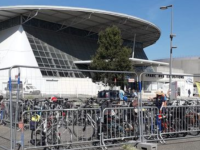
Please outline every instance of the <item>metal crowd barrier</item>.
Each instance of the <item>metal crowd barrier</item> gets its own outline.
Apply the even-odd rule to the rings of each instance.
[[[192,105],[188,105],[186,106],[169,106],[165,107],[159,115],[160,115],[160,128],[161,126],[160,132],[162,137],[165,138],[171,138],[184,137],[187,135],[197,136],[200,132],[200,106],[196,105],[190,106]]]
[[[157,107],[150,106],[146,107],[147,106],[143,107],[142,108],[143,117],[141,123],[142,136],[141,136],[143,141],[152,141],[157,140],[155,141],[159,140],[159,127],[157,115],[158,115],[159,111]]]
[[[91,108],[69,109],[36,110],[24,111],[18,121],[18,131],[15,135],[15,147],[20,146],[22,150],[45,148],[54,149],[78,149],[87,148],[104,147],[130,143],[134,143],[144,141],[150,142],[151,141],[156,141],[165,142],[166,139],[178,139],[187,135],[192,136],[197,136],[200,132],[200,106],[196,105],[194,106],[170,106],[164,107],[161,112],[157,107],[148,106],[141,109],[137,107],[121,107],[105,108],[103,111],[99,108]]]
[[[101,113],[100,109],[96,108],[85,108],[83,109],[70,109],[58,110],[60,109],[54,110],[37,110],[27,111],[23,113],[22,124],[19,125],[21,129],[21,140],[20,144],[21,144],[23,150],[34,149],[44,148],[55,149],[61,148],[62,149],[80,149],[84,144],[84,147],[101,147],[101,128],[100,119]],[[28,126],[24,125],[28,123]]]
[[[109,145],[111,141],[112,145],[113,145],[121,143],[124,143],[128,141],[132,141],[135,142],[135,141],[139,142],[140,140],[140,117],[139,113],[138,108],[128,107],[118,107],[114,108],[105,108],[102,113],[102,141],[103,145]]]
[[[3,125],[4,124],[10,123],[10,111],[9,113],[10,108],[10,104],[9,100],[2,100],[1,103],[0,116],[1,114],[0,121]],[[21,121],[22,114],[24,111],[24,103],[19,101],[18,104],[20,108],[17,112],[18,113],[17,117],[18,116],[16,121],[17,125],[19,121]],[[16,100],[13,99],[12,102],[13,103],[12,108],[13,111],[12,118],[15,118],[16,112]]]

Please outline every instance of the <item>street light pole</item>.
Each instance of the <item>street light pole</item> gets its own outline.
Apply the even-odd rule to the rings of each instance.
[[[169,6],[164,6],[160,7],[161,10],[165,10],[169,8],[170,6],[171,8],[171,25],[170,40],[170,60],[169,75],[169,90],[171,90],[172,75],[172,56],[173,48],[178,48],[173,46],[172,45],[173,37],[175,37],[175,35],[173,33],[173,5],[167,5]],[[170,102],[172,98],[171,95],[171,93],[169,98]]]
[[[172,53],[173,49],[172,48],[173,34],[172,35],[173,27],[173,5],[171,5],[171,26],[170,41],[170,75],[169,86],[169,90],[171,90],[170,97],[169,95],[170,100],[169,98],[170,102],[172,98],[171,96],[172,94],[171,95],[172,91],[171,89],[173,88],[171,88],[172,80]]]

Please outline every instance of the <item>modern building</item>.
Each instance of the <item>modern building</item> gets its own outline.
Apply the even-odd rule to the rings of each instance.
[[[191,74],[195,76],[197,77],[194,77],[194,82],[200,82],[200,76],[198,78],[198,75],[200,75],[200,61],[200,57],[196,56],[197,57],[187,57],[173,58],[172,61],[173,68],[176,69],[183,70],[185,74],[186,73]],[[167,59],[160,59],[156,61],[159,61],[169,63],[169,59],[165,58]]]
[[[191,74],[191,76],[194,76],[193,85],[195,87],[193,93],[194,91],[194,95],[199,95],[199,94],[197,90],[195,82],[196,84],[196,82],[200,82],[200,57],[196,56],[194,57],[185,57],[173,58],[172,61],[172,65],[174,69],[182,70],[183,72],[187,74]],[[167,58],[165,59],[160,59],[156,61],[159,61],[169,63],[170,60]]]
[[[158,90],[165,92],[163,93],[168,93],[169,87],[169,67],[165,67],[161,66],[163,67],[153,67],[154,73],[147,73],[143,75],[142,82],[143,80],[142,84],[143,90],[142,89],[143,95],[143,97],[150,97],[155,96],[155,92]],[[191,94],[192,97],[193,93],[193,89],[194,89],[193,85],[194,79],[192,74],[187,74],[182,70],[173,68],[172,70],[173,76],[172,74],[172,79],[171,94],[173,95],[172,98],[183,97],[187,97],[188,95],[188,91],[190,88]],[[154,74],[155,72],[159,74]]]
[[[92,95],[97,92],[96,84],[94,84],[87,74],[70,70],[66,71],[65,69],[88,69],[88,66],[91,62],[91,56],[94,55],[98,47],[98,33],[102,30],[113,25],[117,26],[121,31],[122,37],[124,41],[123,45],[130,47],[132,50],[132,55],[129,59],[131,60],[135,70],[141,72],[147,69],[153,70],[150,66],[168,66],[168,63],[149,60],[144,52],[144,48],[156,43],[161,34],[160,29],[155,25],[145,20],[132,16],[124,14],[112,12],[93,9],[67,7],[47,6],[12,6],[10,7],[0,7],[0,68],[9,67],[15,65],[37,66],[42,67],[48,67],[48,69],[43,68],[37,69],[28,69],[21,68],[21,77],[24,82],[30,82],[44,93],[55,94],[87,94]],[[0,71],[2,83],[1,90],[2,92],[7,83],[8,70],[4,71]],[[17,70],[12,75],[13,79],[17,76]],[[88,90],[82,88],[87,84]]]

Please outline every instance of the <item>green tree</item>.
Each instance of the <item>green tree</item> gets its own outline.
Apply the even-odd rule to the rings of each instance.
[[[96,52],[95,56],[92,57],[92,62],[90,65],[90,69],[98,70],[127,71],[132,71],[132,67],[131,60],[130,62],[129,58],[131,55],[131,49],[123,46],[123,41],[121,35],[121,31],[116,26],[112,26],[105,29],[106,30],[99,33],[99,37],[98,42],[99,46]],[[106,78],[110,86],[116,78],[117,81],[123,81],[124,78],[124,74],[106,73],[95,73],[93,77],[97,80],[102,80],[102,81]],[[117,82],[117,86],[121,83]]]

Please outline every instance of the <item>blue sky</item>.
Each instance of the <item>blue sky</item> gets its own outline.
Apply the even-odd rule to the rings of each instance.
[[[170,16],[171,10],[160,10],[158,7],[172,4],[174,7],[174,18],[173,33],[177,35],[173,41],[173,45],[179,47],[173,51],[173,57],[200,56],[200,50],[199,46],[200,42],[200,8],[199,10],[200,4],[200,0],[1,0],[0,3],[1,6],[22,5],[47,5],[68,6],[89,8],[98,9],[117,12],[135,16],[144,19],[153,23],[160,28],[161,32],[161,36],[159,40],[153,45],[146,48],[145,47],[145,51],[149,59],[169,58],[170,41],[169,37],[170,31]]]

